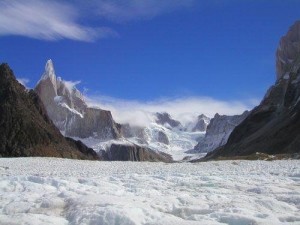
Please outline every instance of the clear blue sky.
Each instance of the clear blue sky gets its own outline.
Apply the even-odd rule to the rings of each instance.
[[[149,101],[163,97],[194,96],[207,96],[222,100],[234,100],[255,98],[260,99],[275,80],[275,52],[280,38],[296,20],[300,19],[300,0],[209,0],[205,1],[195,0],[167,0],[163,1],[153,0],[145,1],[125,0],[75,1],[71,6],[69,1],[0,1],[0,61],[9,63],[17,77],[29,79],[28,87],[33,87],[42,74],[46,60],[52,58],[57,74],[67,80],[81,80],[80,89],[88,88],[91,95],[95,93],[122,99],[135,99],[141,101]]]

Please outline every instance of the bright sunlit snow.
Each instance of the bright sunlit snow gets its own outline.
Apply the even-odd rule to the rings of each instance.
[[[63,159],[31,158],[21,158],[7,159],[1,158],[0,163],[0,224],[28,224],[32,225],[51,224],[95,224],[99,225],[106,224],[112,225],[117,224],[163,224],[228,224],[233,225],[268,224],[300,224],[300,161],[231,161],[211,162],[195,164],[185,163],[168,164],[160,163],[114,162],[79,161]]]
[[[143,147],[147,147],[155,151],[164,152],[172,156],[173,160],[178,161],[182,160],[186,157],[193,158],[200,158],[205,156],[207,154],[195,154],[187,153],[188,150],[192,150],[197,144],[199,139],[204,137],[205,132],[198,132],[182,131],[176,128],[172,129],[168,129],[161,125],[155,123],[151,123],[151,125],[145,128],[145,139],[146,143],[140,143],[140,139],[137,137],[125,138],[121,138],[117,140],[100,140],[96,138],[92,137],[81,139],[77,137],[72,137],[73,139],[82,141],[86,145],[98,152],[102,150],[108,150],[112,143],[117,144],[130,145],[135,144]],[[167,137],[169,141],[169,144],[165,144],[158,141],[158,132],[163,132]]]

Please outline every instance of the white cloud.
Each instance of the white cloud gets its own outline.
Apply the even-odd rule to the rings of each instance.
[[[30,81],[29,79],[25,78],[17,78],[18,82],[20,83],[27,88],[28,88],[27,85]]]
[[[110,37],[118,37],[119,35],[115,30],[110,27],[92,27],[81,25],[78,21],[84,21],[88,18],[103,24],[106,20],[117,22],[150,18],[169,12],[192,6],[197,0],[105,0],[92,0],[88,1],[82,0],[67,1],[49,0],[0,0],[0,36],[9,35],[13,35],[24,36],[37,39],[48,40],[52,40],[69,39],[79,41],[94,41],[98,39]]]
[[[192,6],[197,1],[193,0],[93,0],[92,4],[97,14],[104,18],[116,21],[123,21],[134,20],[142,18],[151,18],[159,15],[165,13],[173,11],[177,9],[180,9]]]
[[[71,90],[75,87],[77,87],[75,86],[81,83],[81,81],[64,81],[66,80],[63,81],[66,86],[69,90]]]
[[[49,40],[70,39],[80,41],[93,41],[99,38],[103,38],[117,35],[117,33],[110,28],[105,27],[93,28],[80,25],[78,22],[80,14],[76,9],[69,4],[64,4],[60,2],[42,0],[44,1],[32,0],[21,1],[19,0],[2,0],[0,3],[0,35],[16,35],[29,37],[38,39]]]
[[[243,101],[223,101],[207,97],[190,97],[171,99],[161,99],[153,101],[145,102],[130,100],[117,99],[109,97],[88,96],[87,101],[90,106],[95,106],[112,111],[113,118],[119,123],[128,123],[139,126],[146,126],[153,121],[152,113],[159,112],[168,112],[174,119],[178,120],[184,124],[195,120],[198,115],[204,114],[212,118],[217,113],[224,115],[230,115],[241,114],[243,111],[251,109],[260,102],[252,99]]]
[[[137,126],[147,126],[152,122],[154,122],[155,118],[154,113],[159,112],[167,112],[175,119],[179,121],[184,125],[196,121],[197,117],[202,114],[212,118],[217,113],[224,115],[236,115],[241,114],[246,110],[250,110],[254,107],[259,104],[260,100],[256,99],[235,100],[229,101],[220,100],[209,97],[195,96],[176,98],[162,98],[151,101],[144,101],[120,99],[101,95],[87,95],[87,89],[85,88],[84,99],[90,107],[97,107],[102,109],[111,111],[115,121],[122,124],[128,123]],[[81,83],[81,81],[67,81],[63,81],[69,90],[72,90],[77,85]]]

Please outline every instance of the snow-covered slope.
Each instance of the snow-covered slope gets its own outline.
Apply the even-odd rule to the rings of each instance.
[[[175,128],[171,129],[159,124],[152,122],[149,126],[145,127],[132,127],[129,125],[122,125],[121,129],[123,137],[116,140],[103,141],[93,137],[83,138],[73,137],[74,139],[82,141],[83,143],[92,148],[97,152],[109,151],[110,147],[114,144],[123,145],[137,145],[145,148],[149,148],[157,152],[163,152],[168,154],[172,156],[174,160],[178,161],[183,159],[186,157],[197,157],[204,156],[203,154],[199,155],[195,155],[194,153],[187,153],[187,151],[193,149],[200,139],[204,137],[205,132],[201,132],[197,131],[193,132]]]
[[[68,82],[56,76],[52,60],[48,60],[45,67],[45,71],[42,76],[35,89],[44,103],[49,116],[64,135],[80,140],[90,147],[99,152],[109,150],[112,144],[125,145],[137,145],[157,151],[161,151],[172,155],[175,160],[181,160],[187,156],[192,156],[186,151],[193,150],[196,145],[196,152],[205,153],[225,143],[229,135],[233,129],[238,123],[236,117],[222,117],[214,118],[212,123],[210,123],[210,118],[202,114],[193,120],[185,123],[181,121],[176,120],[166,112],[146,112],[153,121],[145,127],[137,127],[130,124],[116,124],[110,111],[103,110],[93,107],[88,107],[82,95],[72,82]],[[204,137],[207,127],[210,128],[204,139]]]
[[[183,130],[176,129],[169,129],[162,125],[155,123],[151,123],[148,127],[144,128],[143,133],[144,131],[144,136],[143,143],[141,143],[141,139],[134,136],[128,138],[131,142],[138,143],[143,146],[147,146],[155,150],[159,150],[172,155],[174,160],[182,160],[185,156],[189,156],[186,151],[193,149],[199,139],[204,136],[205,132],[191,132]]]
[[[174,120],[168,113],[155,113],[153,117],[154,118],[152,123],[145,127],[136,127],[128,125],[122,125],[121,131],[124,137],[129,141],[136,144],[143,146],[148,147],[154,150],[161,151],[172,155],[174,160],[181,160],[187,156],[193,156],[190,154],[186,153],[186,151],[193,149],[200,139],[204,137],[205,133],[205,129],[200,131],[196,128],[198,123],[204,118],[200,117],[193,123],[189,123],[184,125],[179,121]]]
[[[212,151],[217,148],[225,144],[234,128],[238,125],[249,115],[249,114],[248,110],[243,113],[244,114],[231,116],[223,115],[216,114],[213,119],[211,119],[209,124],[207,127],[207,131],[204,138],[200,140],[198,144],[195,146],[194,151],[197,152],[202,153],[206,153]]]
[[[0,224],[37,225],[79,225],[83,224],[90,225],[94,224],[109,225],[173,225],[212,224],[216,225],[227,224],[232,225],[299,224],[300,220],[300,160],[288,161],[224,161],[195,164],[185,163],[166,164],[162,163],[106,162],[80,161],[61,159],[39,158],[23,158],[7,159],[1,158],[0,163]]]

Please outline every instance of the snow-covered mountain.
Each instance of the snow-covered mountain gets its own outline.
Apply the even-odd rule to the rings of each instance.
[[[157,153],[162,152],[172,155],[175,160],[180,160],[189,155],[195,147],[196,153],[205,153],[218,147],[226,143],[228,137],[232,130],[242,120],[239,116],[229,117],[216,115],[214,119],[210,122],[210,118],[202,114],[192,121],[183,123],[174,119],[171,115],[166,112],[148,112],[152,122],[143,127],[134,126],[130,124],[119,124],[115,122],[110,111],[88,106],[81,92],[75,86],[72,82],[65,81],[61,78],[56,76],[52,60],[48,60],[45,67],[45,70],[35,89],[45,106],[48,114],[54,123],[65,136],[71,137],[81,141],[98,152],[102,152],[108,159],[113,160],[112,156],[117,154],[111,152],[112,145],[128,150],[130,145],[131,151],[130,155],[134,158],[135,153],[138,148],[140,152],[153,151]],[[119,154],[120,159],[128,157]],[[207,134],[205,135],[207,129]]]
[[[13,72],[8,64],[2,63],[4,64],[0,64],[0,157],[57,157],[77,159],[89,159],[93,160],[100,159],[96,153],[91,149],[84,146],[81,142],[75,141],[69,138],[65,138],[54,125],[48,116],[43,104],[37,94],[32,90],[28,90],[21,84],[17,80]]]
[[[103,141],[91,136],[92,137],[84,138],[85,139],[73,137],[76,139],[80,140],[88,146],[99,152],[105,151],[109,156],[113,145],[124,146],[130,146],[135,149],[138,146],[156,152],[160,152],[168,154],[172,156],[174,160],[181,160],[187,156],[193,156],[193,153],[185,153],[189,150],[193,149],[200,139],[204,137],[206,131],[189,131],[184,125],[176,126],[172,128],[168,123],[164,123],[164,125],[157,123],[157,118],[155,115],[161,114],[159,113],[154,113],[153,120],[148,126],[142,127],[137,126],[133,126],[129,124],[122,124],[120,129],[121,133],[121,137],[118,139],[107,140]],[[168,116],[173,120],[170,115]],[[194,125],[195,126],[197,120]]]
[[[119,126],[113,119],[111,113],[108,111],[100,109],[88,107],[84,100],[83,96],[79,90],[74,85],[70,85],[69,82],[63,80],[59,77],[56,76],[53,64],[51,60],[48,60],[45,67],[45,71],[42,76],[35,89],[45,106],[49,116],[57,127],[67,136],[83,138],[94,137],[100,140],[105,140],[116,139],[120,137]]]
[[[75,86],[72,82],[65,81],[61,78],[56,76],[52,60],[48,60],[45,67],[45,70],[35,89],[42,101],[50,118],[64,135],[79,140],[96,151],[106,160],[119,160],[142,161],[163,161],[168,162],[173,161],[169,155],[161,153],[159,149],[153,150],[144,145],[139,147],[138,143],[132,142],[123,138],[121,134],[121,125],[115,122],[110,111],[100,109],[93,107],[89,107],[86,103],[82,94]]]
[[[154,120],[151,124],[146,127],[142,127],[130,126],[130,124],[122,125],[121,132],[124,137],[131,142],[143,146],[148,147],[152,149],[161,151],[172,155],[174,160],[180,160],[189,155],[186,151],[193,149],[200,139],[204,137],[205,131],[200,131],[196,129],[193,131],[184,126],[178,121],[174,120],[168,113],[155,113]],[[193,127],[197,127],[196,126],[199,121],[198,119],[194,124]],[[189,123],[188,126],[192,126]]]
[[[196,121],[193,121],[187,124],[186,124],[185,128],[187,131],[194,132],[198,132],[196,131],[202,132],[206,132],[208,126],[211,120],[211,119],[203,114],[202,114],[198,116]]]
[[[207,128],[207,130],[204,138],[200,140],[198,144],[195,146],[194,151],[197,152],[202,153],[206,153],[212,151],[217,148],[225,144],[234,128],[238,125],[249,115],[249,111],[245,111],[243,114],[239,115],[230,116],[215,114],[214,118],[210,120],[210,122]]]
[[[172,155],[177,159],[181,159],[187,154],[183,153],[188,150],[193,149],[199,139],[204,136],[206,126],[209,119],[203,115],[199,117],[196,121],[189,123],[186,127],[181,124],[181,122],[174,119],[167,113],[149,113],[153,119],[152,123],[146,127],[138,127],[127,124],[119,124],[115,122],[110,112],[99,108],[89,107],[86,103],[82,94],[71,82],[65,81],[61,78],[56,76],[52,60],[48,60],[45,67],[45,70],[35,89],[45,106],[48,114],[54,123],[64,135],[80,140],[97,151],[102,153],[110,159],[115,153],[111,151],[112,146],[118,146],[118,148],[131,148],[132,152],[130,155],[134,156],[137,149],[141,152],[149,151],[153,151],[157,153],[164,152]],[[127,156],[119,154],[119,158],[128,158]]]

